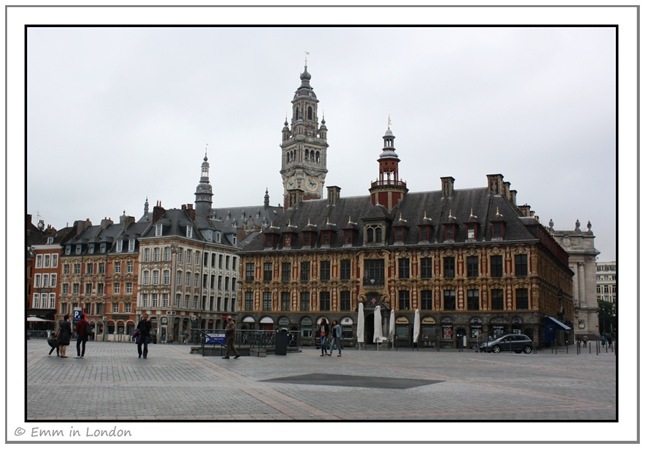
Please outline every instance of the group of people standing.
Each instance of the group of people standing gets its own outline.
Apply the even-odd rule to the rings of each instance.
[[[72,326],[69,320],[70,316],[67,313],[59,323],[59,327],[55,335],[48,339],[48,343],[51,347],[49,354],[50,356],[55,349],[57,352],[57,357],[64,358],[68,358],[66,352],[67,348],[70,344],[72,337]],[[81,313],[80,318],[75,324],[74,329],[76,336],[76,344],[77,354],[76,358],[80,359],[84,358],[87,341],[91,332],[91,328],[83,313]]]
[[[325,318],[322,318],[319,329],[321,350],[321,356],[331,356],[335,345],[338,349],[338,357],[341,357],[342,353],[342,328],[340,324],[337,320],[333,320],[330,326]]]

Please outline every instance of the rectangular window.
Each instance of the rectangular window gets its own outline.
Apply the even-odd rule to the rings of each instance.
[[[120,261],[116,261],[115,263],[114,261],[114,272],[116,273],[120,273],[121,271],[121,263]]]
[[[331,266],[330,261],[321,261],[320,264],[320,280],[322,281],[326,281],[330,280],[331,271],[330,264]]]
[[[57,268],[58,264],[58,255],[56,254],[52,254],[52,268]]]
[[[322,311],[327,311],[331,310],[330,296],[330,292],[320,292],[320,301],[319,306],[320,306],[319,310]]]
[[[159,285],[159,272],[158,270],[154,270],[152,273],[152,284],[155,285]]]
[[[491,276],[494,277],[502,277],[503,275],[503,260],[502,256],[491,256],[490,261],[491,259]]]
[[[446,310],[456,310],[456,294],[455,290],[449,289],[445,290],[444,291],[444,305],[443,309]]]
[[[281,276],[282,282],[290,282],[291,276],[291,263],[287,262],[283,262],[281,266]]]
[[[372,260],[367,258],[364,262],[364,285],[376,285],[380,286],[384,285],[385,281],[385,261],[381,259]]]
[[[57,275],[55,274],[51,274],[50,279],[50,287],[56,287],[57,281]]]
[[[351,307],[351,292],[349,291],[340,291],[340,310],[343,311],[350,311]]]
[[[97,286],[97,295],[103,295],[105,291],[105,288],[103,283],[98,283]]]
[[[150,272],[148,271],[144,271],[143,274],[143,284],[145,285],[149,285],[150,283]]]
[[[128,252],[134,252],[135,248],[135,239],[129,239],[128,248]]]
[[[62,294],[65,295],[69,294],[69,284],[65,283],[63,284],[62,285]]]
[[[153,261],[155,262],[159,262],[160,260],[161,255],[160,248],[156,247],[154,248],[153,249]]]
[[[340,263],[340,279],[343,280],[349,280],[351,277],[351,260],[347,259],[343,259]]]
[[[119,283],[114,283],[113,286],[113,293],[116,294],[120,294],[120,288],[121,284]]]
[[[164,270],[163,273],[163,284],[165,285],[169,285],[170,283],[170,271],[168,270]]]
[[[454,278],[455,276],[455,258],[453,257],[444,257],[443,261],[444,263],[444,277],[447,278]]]
[[[254,263],[246,263],[245,266],[245,277],[246,281],[253,281],[254,279],[254,272],[255,266],[254,268]]]
[[[430,290],[422,290],[421,293],[421,309],[424,310],[432,310],[432,291]]]
[[[127,273],[133,273],[134,271],[134,262],[131,260],[130,260],[126,262],[126,269]]]
[[[35,276],[34,287],[37,288],[41,288],[41,276],[40,274],[36,274]]]
[[[171,259],[171,248],[167,246],[165,248],[164,246],[163,260],[166,261],[170,261]]]
[[[78,283],[74,283],[72,292],[74,295],[78,295],[80,292],[80,284]]]
[[[300,311],[309,311],[310,309],[310,296],[309,292],[301,292],[300,297]]]
[[[253,309],[253,292],[245,292],[244,301],[245,299],[245,306],[244,306],[246,311],[252,311]]]
[[[89,274],[93,274],[93,268],[94,264],[92,263],[87,263],[86,268],[86,273]]]
[[[430,279],[432,276],[432,258],[426,257],[424,257],[420,259],[420,275],[421,279]]]
[[[43,256],[41,255],[37,255],[36,258],[36,268],[42,268],[43,258]]]
[[[132,307],[130,303],[126,303],[125,305],[125,309],[124,312],[127,313],[131,313],[132,311]]]
[[[467,277],[470,278],[475,278],[479,277],[479,260],[478,256],[468,256],[467,259]]]
[[[308,282],[310,277],[310,262],[301,262],[300,279],[301,282]]]
[[[272,309],[272,297],[271,292],[263,292],[263,305],[262,310],[265,311],[271,311]]]
[[[281,295],[281,311],[289,311],[290,309],[290,293],[288,292],[282,292]]]
[[[408,279],[410,276],[410,259],[408,258],[399,258],[399,266],[398,264],[399,272],[399,278],[402,279]]]
[[[501,289],[492,289],[491,292],[491,310],[504,310],[504,301],[503,290]]]
[[[163,230],[163,225],[161,224],[156,224],[155,227],[155,236],[157,237],[162,236]]]
[[[105,274],[105,263],[103,262],[99,262],[98,265],[98,274]]]
[[[151,295],[152,299],[152,307],[155,308],[159,307],[158,302],[158,294],[154,293]]]
[[[132,294],[133,290],[133,284],[130,282],[126,282],[126,293],[128,294]]]
[[[32,307],[35,309],[39,309],[40,307],[40,295],[39,293],[35,293],[33,299]]]
[[[70,273],[70,265],[68,264],[64,264],[63,268],[63,272],[65,275],[69,275]]]
[[[479,294],[479,290],[475,289],[470,289],[468,290],[467,291],[467,309],[470,311],[476,311],[480,310]]]
[[[169,307],[169,294],[167,293],[163,293],[162,296],[162,307],[165,308]]]
[[[73,268],[73,273],[76,275],[80,274],[80,263],[74,263]]]
[[[149,262],[150,260],[150,248],[145,248],[144,251],[144,256],[143,261],[145,262]]]
[[[264,263],[263,270],[263,278],[265,282],[268,282],[272,280],[272,263],[268,262],[269,263]]]
[[[192,264],[192,250],[188,249],[186,251],[186,263],[188,264]]]
[[[86,283],[85,286],[85,295],[91,295],[92,293],[92,283]]]
[[[399,310],[409,310],[410,308],[410,292],[407,290],[401,290],[400,292],[399,290],[398,306]]]
[[[524,288],[519,288],[517,289],[516,290],[516,309],[519,310],[529,310],[528,289]]]
[[[50,255],[48,254],[46,255],[44,255],[44,268],[49,268],[50,266]]]
[[[113,303],[112,306],[112,313],[119,313],[119,304],[117,303]]]
[[[122,240],[118,240],[116,243],[116,252],[122,253],[120,252],[122,252],[123,245],[123,241]]]
[[[519,254],[515,255],[515,275],[518,276],[527,276],[528,272],[527,255],[525,254]]]

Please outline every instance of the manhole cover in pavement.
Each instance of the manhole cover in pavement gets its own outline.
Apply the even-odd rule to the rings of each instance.
[[[287,383],[310,385],[322,385],[348,387],[378,388],[389,389],[407,389],[442,382],[437,380],[412,379],[404,378],[389,378],[362,376],[312,373],[312,374],[276,378],[263,380],[262,382]]]

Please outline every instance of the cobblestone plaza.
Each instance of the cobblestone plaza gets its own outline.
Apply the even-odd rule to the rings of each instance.
[[[365,422],[369,423],[426,422],[591,422],[615,423],[617,418],[616,355],[612,352],[589,353],[586,349],[579,355],[572,346],[568,352],[544,350],[529,355],[511,353],[485,354],[468,351],[359,350],[346,348],[342,357],[320,357],[320,351],[310,348],[283,356],[272,355],[225,360],[218,356],[206,357],[190,353],[190,347],[182,345],[151,345],[149,359],[138,359],[135,344],[89,342],[85,359],[74,359],[75,348],[70,347],[68,360],[49,355],[45,340],[29,340],[27,344],[26,421],[39,428],[47,427],[44,422],[170,422],[216,423],[251,422]]]

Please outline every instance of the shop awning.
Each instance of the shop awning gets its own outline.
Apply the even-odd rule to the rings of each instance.
[[[255,323],[255,319],[253,317],[249,316],[248,316],[243,319],[244,324],[245,323]]]
[[[261,324],[272,324],[274,322],[272,318],[268,317],[262,317],[260,321]]]
[[[570,331],[571,329],[570,327],[556,319],[556,318],[549,316],[547,316],[547,320],[548,320],[554,324],[560,329],[566,331]]]

